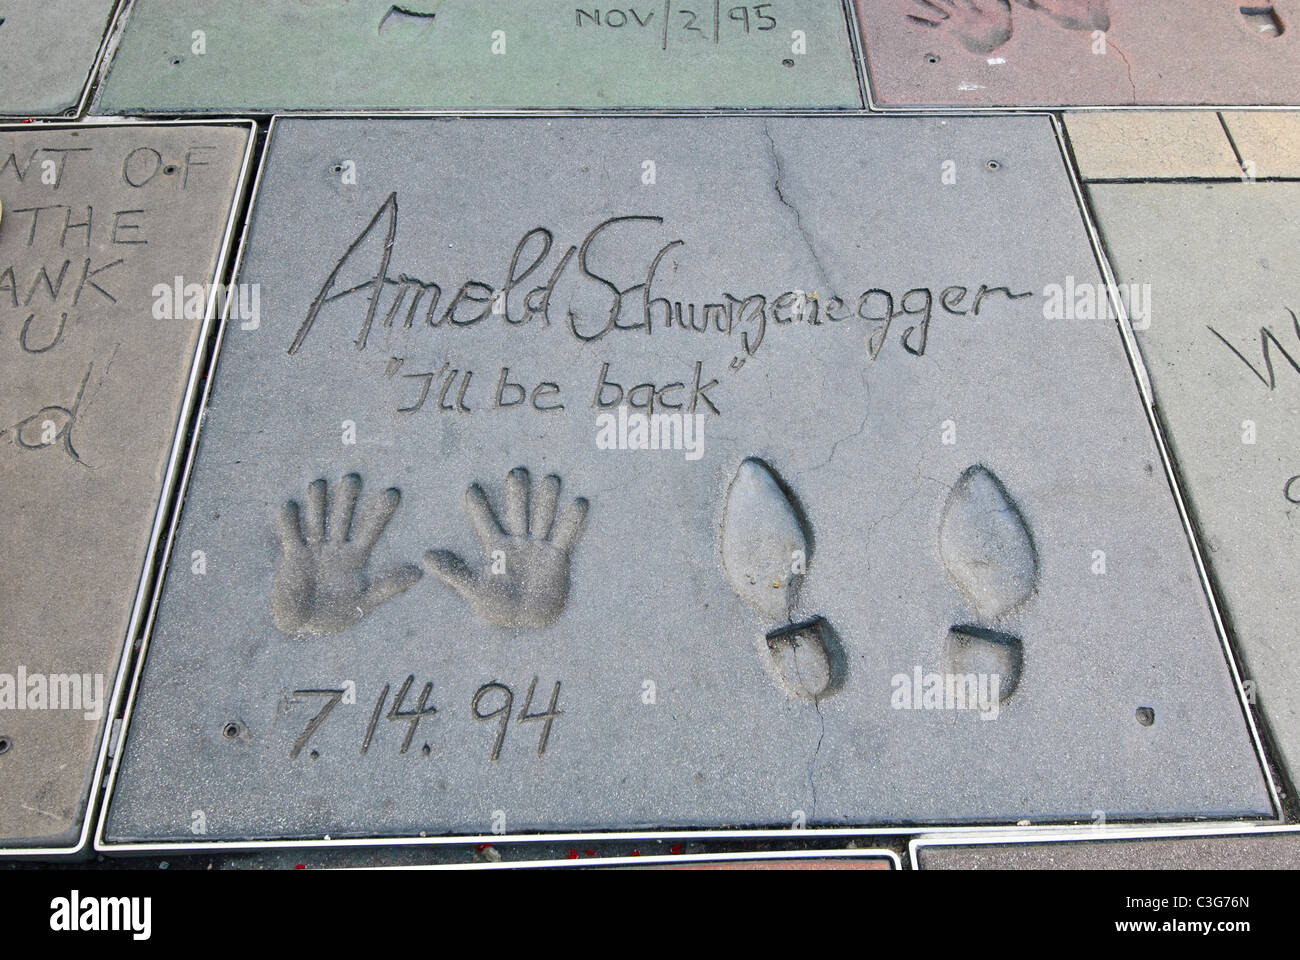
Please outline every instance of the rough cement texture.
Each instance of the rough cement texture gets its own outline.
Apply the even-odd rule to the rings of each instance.
[[[1256,112],[1237,111],[1224,113],[1224,120],[1244,163],[1248,164],[1252,175],[1259,178],[1275,177],[1300,179],[1300,112]]]
[[[1217,113],[1198,111],[1099,111],[1066,113],[1064,120],[1080,175],[1085,180],[1207,178],[1235,179],[1242,177],[1242,169]]]

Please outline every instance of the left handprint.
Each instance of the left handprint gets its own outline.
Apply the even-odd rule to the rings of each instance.
[[[371,580],[365,573],[372,551],[401,501],[400,491],[393,487],[370,499],[357,516],[357,505],[362,485],[360,476],[351,472],[337,485],[332,503],[328,501],[326,480],[320,478],[309,485],[304,512],[296,501],[290,501],[281,509],[277,526],[282,555],[271,589],[271,615],[277,630],[292,636],[330,634],[346,630],[385,602],[402,594],[423,576],[419,565],[400,565]]]

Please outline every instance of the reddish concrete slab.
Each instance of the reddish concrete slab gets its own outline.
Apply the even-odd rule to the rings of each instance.
[[[875,105],[884,109],[923,106],[959,107],[1242,104],[1292,105],[1300,102],[1300,0],[1245,5],[1229,0],[856,0]]]

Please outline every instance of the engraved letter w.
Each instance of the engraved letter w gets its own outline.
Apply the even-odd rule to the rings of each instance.
[[[1271,390],[1275,389],[1276,381],[1274,367],[1269,345],[1270,341],[1297,372],[1300,372],[1300,365],[1294,357],[1286,351],[1274,333],[1267,326],[1262,326],[1260,330],[1264,365],[1267,372],[1267,377],[1231,343],[1212,327],[1207,328],[1221,341]],[[1293,310],[1286,310],[1291,316],[1298,341],[1300,339],[1300,319]]]

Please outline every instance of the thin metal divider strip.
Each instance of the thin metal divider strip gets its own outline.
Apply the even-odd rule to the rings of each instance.
[[[854,0],[842,0],[842,6],[846,21],[855,76],[858,82],[859,96],[867,112],[874,112],[870,88],[866,68],[866,60],[859,28],[859,22]]]

